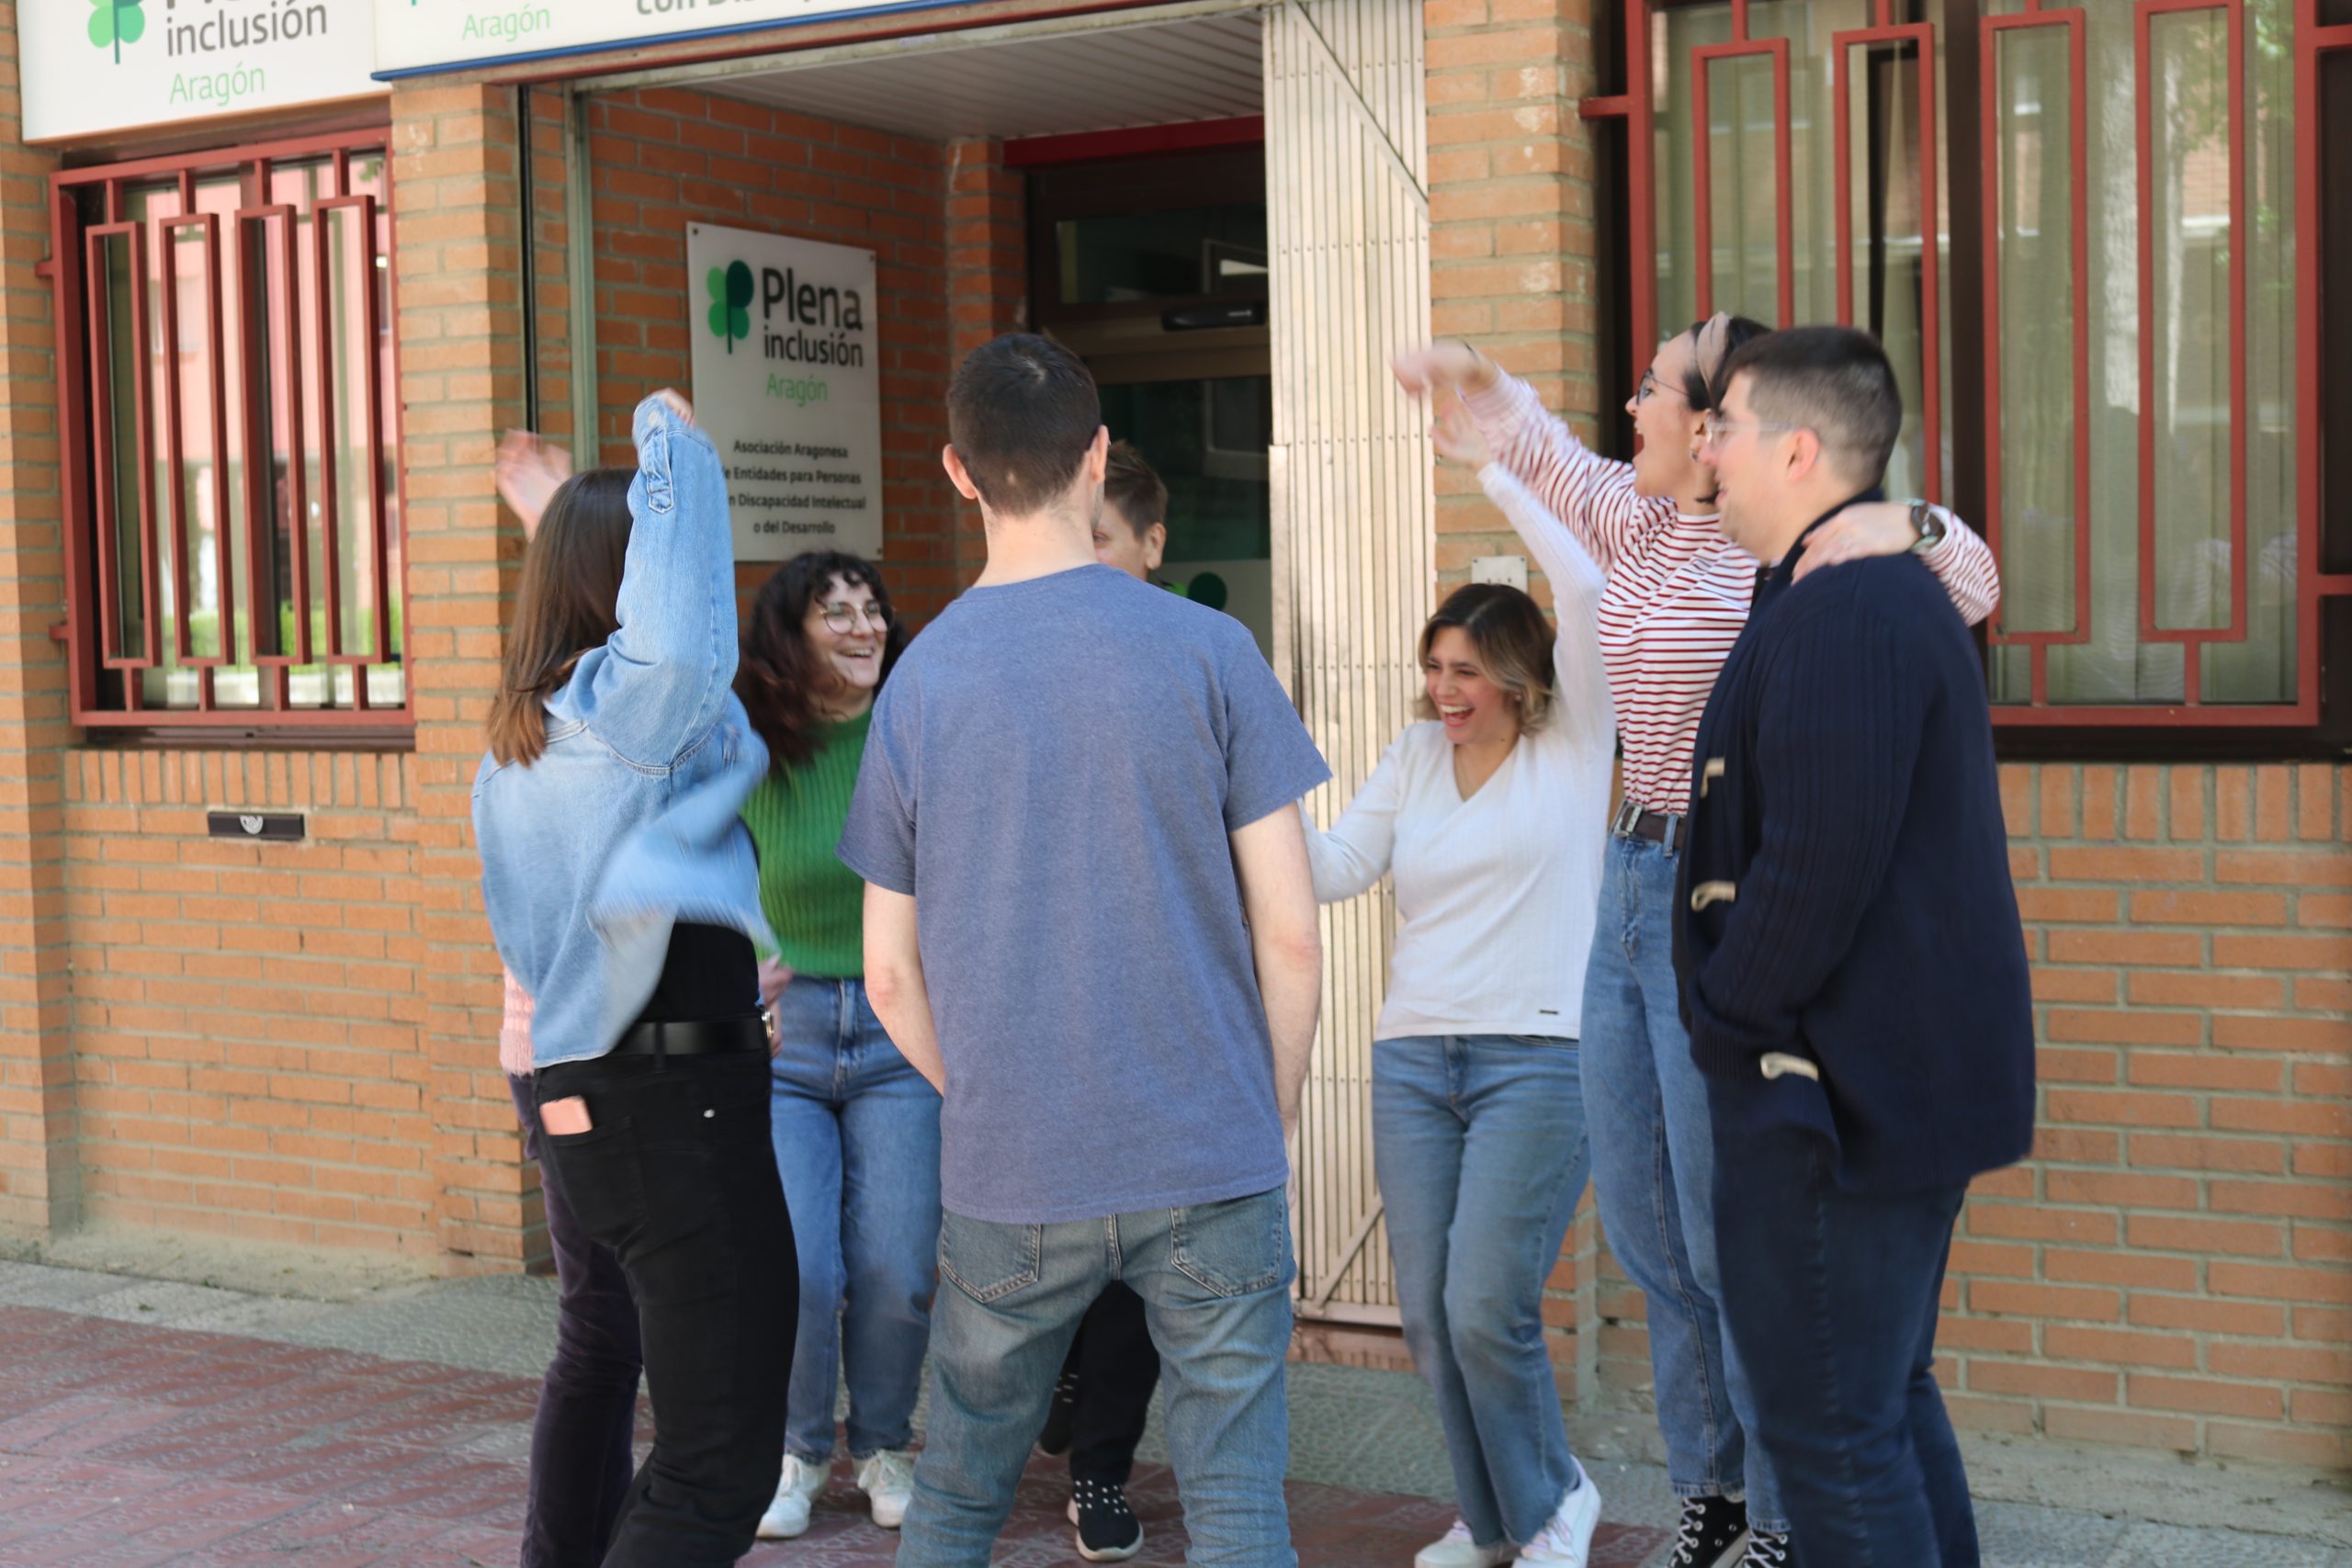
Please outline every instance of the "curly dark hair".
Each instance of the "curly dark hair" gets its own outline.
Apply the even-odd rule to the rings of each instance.
[[[810,551],[786,560],[758,591],[744,626],[735,687],[752,724],[768,748],[772,767],[783,768],[807,761],[819,749],[814,728],[823,721],[816,698],[826,683],[820,656],[811,648],[805,630],[806,615],[834,579],[870,590],[888,621],[882,651],[882,681],[886,682],[910,636],[892,609],[888,591],[876,566],[859,557],[837,551]]]

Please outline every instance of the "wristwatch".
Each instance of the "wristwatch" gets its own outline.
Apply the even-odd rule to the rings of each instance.
[[[1943,541],[1947,531],[1942,519],[1931,504],[1922,500],[1913,500],[1909,511],[1909,520],[1917,536],[1911,547],[1913,553],[1924,553]]]

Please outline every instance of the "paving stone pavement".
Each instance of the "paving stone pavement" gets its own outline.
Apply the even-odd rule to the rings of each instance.
[[[375,1291],[352,1303],[288,1300],[209,1287],[0,1260],[0,1568],[55,1563],[98,1568],[298,1562],[344,1568],[509,1568],[515,1561],[522,1481],[537,1375],[552,1343],[552,1282],[526,1277],[491,1277]],[[1401,1567],[1452,1518],[1449,1480],[1427,1387],[1408,1373],[1295,1362],[1289,1381],[1294,1427],[1289,1496],[1304,1568]],[[2352,1568],[2352,1548],[2325,1539],[2112,1518],[2085,1509],[1990,1501],[1980,1506],[1985,1568]],[[1589,1458],[1607,1520],[1591,1568],[1632,1568],[1662,1561],[1675,1500],[1656,1465]],[[890,1562],[896,1538],[868,1524],[842,1463],[807,1537],[754,1551],[747,1564],[859,1568]],[[1057,1464],[1035,1463],[996,1560],[1008,1568],[1074,1563]],[[1182,1562],[1180,1514],[1156,1413],[1130,1495],[1148,1530],[1147,1568]]]

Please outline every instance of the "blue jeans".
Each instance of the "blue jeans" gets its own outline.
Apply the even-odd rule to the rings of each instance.
[[[1741,1085],[1713,1084],[1720,1156],[1715,1193],[1724,1267],[1739,1283],[1723,1303],[1730,1339],[1754,1371],[1755,1438],[1770,1455],[1794,1529],[1794,1543],[1804,1568],[1979,1568],[1979,1544],[1961,1456],[1931,1368],[1946,1258],[1965,1185],[1895,1196],[1840,1190],[1824,1142],[1787,1126],[1747,1127],[1739,1114]]]
[[[1046,1225],[995,1224],[947,1213],[939,1247],[943,1284],[933,1342],[930,1423],[896,1562],[899,1568],[986,1568],[1079,1323],[1110,1280],[1122,1280],[1144,1300],[1150,1337],[1161,1354],[1168,1442],[1190,1540],[1187,1563],[1231,1568],[1295,1568],[1283,1486],[1289,1454],[1284,1367],[1293,1323],[1289,1289],[1294,1275],[1285,1194],[1280,1189],[1229,1201]]]
[[[1405,1336],[1417,1364],[1435,1391],[1462,1517],[1478,1545],[1533,1540],[1578,1480],[1545,1341],[1543,1295],[1589,1171],[1577,1041],[1484,1035],[1384,1039],[1374,1047],[1373,1103],[1376,1178],[1385,1208]]]
[[[1608,845],[1600,908],[1582,1004],[1583,1089],[1599,1208],[1611,1251],[1646,1298],[1657,1414],[1667,1450],[1669,1483],[1680,1496],[1746,1496],[1753,1526],[1784,1531],[1788,1522],[1766,1452],[1747,1440],[1755,1425],[1755,1399],[1747,1371],[1724,1336],[1719,1305],[1724,1296],[1713,1216],[1714,1146],[1706,1083],[1692,1062],[1672,961],[1672,915],[1678,858],[1645,840],[1612,835]]]
[[[862,980],[795,976],[776,1004],[782,1043],[772,1066],[771,1127],[775,1156],[800,1255],[799,1323],[787,1403],[787,1452],[822,1463],[833,1453],[837,1382],[845,1367],[850,1397],[846,1436],[854,1457],[910,1446],[936,1282],[935,1256],[940,1223],[940,1097],[900,1055],[871,1010]]]

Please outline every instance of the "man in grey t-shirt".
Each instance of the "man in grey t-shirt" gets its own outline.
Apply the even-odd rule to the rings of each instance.
[[[1285,1137],[1295,1123],[1321,989],[1317,913],[1295,801],[1329,773],[1241,625],[1094,563],[1091,541],[1108,446],[1091,376],[1050,341],[1013,334],[970,355],[951,387],[946,470],[987,524],[988,570],[906,652],[877,704],[840,854],[866,882],[866,986],[898,1048],[943,1092],[943,1285],[933,1324],[931,1423],[898,1560],[903,1568],[983,1568],[1003,1521],[1079,1318],[1111,1280],[1142,1295],[1164,1366],[1170,1444],[1195,1559],[1262,1568],[1295,1565],[1281,1488],[1288,1448],[1282,1369],[1291,1330]]]

